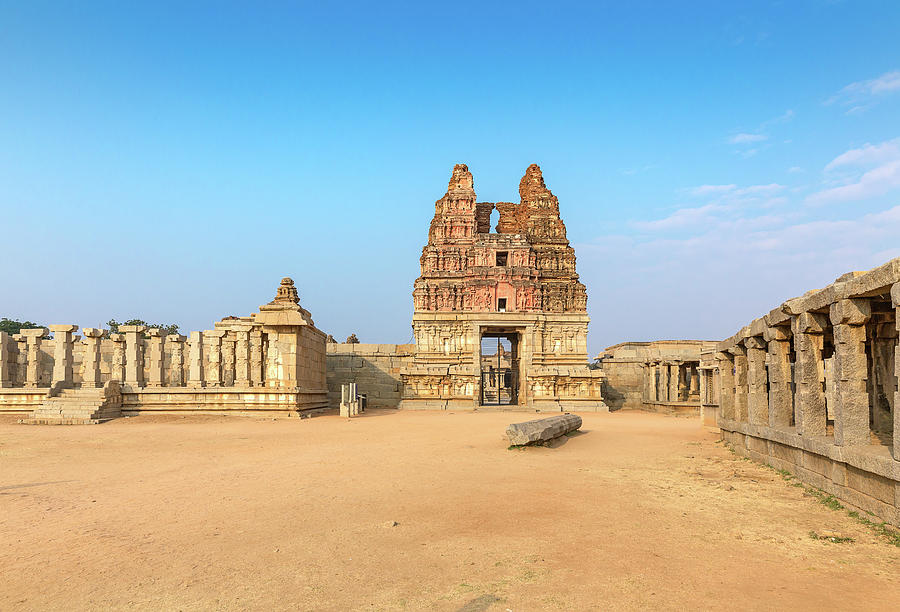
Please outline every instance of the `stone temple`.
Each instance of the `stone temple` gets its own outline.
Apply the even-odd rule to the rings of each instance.
[[[588,367],[586,338],[588,325],[586,288],[578,279],[574,249],[569,245],[556,196],[546,187],[539,166],[531,164],[519,184],[520,202],[477,202],[472,175],[466,165],[455,165],[446,194],[435,203],[435,211],[420,261],[422,275],[415,281],[413,327],[416,348],[402,374],[403,392],[400,407],[426,409],[469,409],[491,405],[549,410],[606,410],[601,398],[602,373]],[[495,208],[500,214],[494,233],[489,222]]]

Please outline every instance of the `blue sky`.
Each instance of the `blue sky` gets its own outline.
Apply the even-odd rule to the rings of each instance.
[[[541,164],[548,185],[558,197],[589,297],[591,353],[620,341],[665,338],[722,338],[786,299],[830,282],[845,271],[870,268],[900,253],[900,2],[797,2],[240,3],[0,2],[0,233],[6,265],[0,267],[0,316],[88,326],[135,317],[205,330],[223,316],[249,313],[271,298],[281,276],[291,275],[319,327],[341,339],[354,331],[363,342],[404,342],[410,340],[411,293],[435,200],[443,195],[453,163],[468,163],[480,201],[516,200],[518,180],[532,161]]]

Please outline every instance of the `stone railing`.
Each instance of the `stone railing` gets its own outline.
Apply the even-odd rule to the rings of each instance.
[[[738,451],[793,472],[855,505],[897,523],[900,500],[900,417],[896,408],[899,371],[898,326],[900,322],[900,258],[875,269],[843,275],[830,286],[788,301],[749,324],[732,337],[718,344],[713,367],[707,353],[702,357],[710,380],[714,380],[717,370],[718,426]],[[714,391],[705,398],[715,402]]]

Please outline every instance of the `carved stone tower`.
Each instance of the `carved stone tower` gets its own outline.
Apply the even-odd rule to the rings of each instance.
[[[422,275],[415,281],[413,326],[416,348],[409,366],[403,371],[404,393],[400,408],[469,409],[492,405],[552,410],[602,410],[600,371],[588,369],[586,339],[589,318],[586,312],[586,291],[575,270],[575,252],[568,242],[557,199],[546,186],[539,166],[531,164],[519,184],[520,203],[477,203],[472,175],[464,164],[455,165],[446,194],[435,203],[435,213],[420,261]],[[495,233],[491,233],[490,216],[495,207],[500,213]]]

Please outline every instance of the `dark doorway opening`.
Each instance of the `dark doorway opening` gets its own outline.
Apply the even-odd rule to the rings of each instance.
[[[485,329],[482,333],[481,338],[480,365],[481,371],[481,405],[490,406],[517,405],[519,401],[519,386],[520,382],[519,367],[519,333],[510,331]]]

